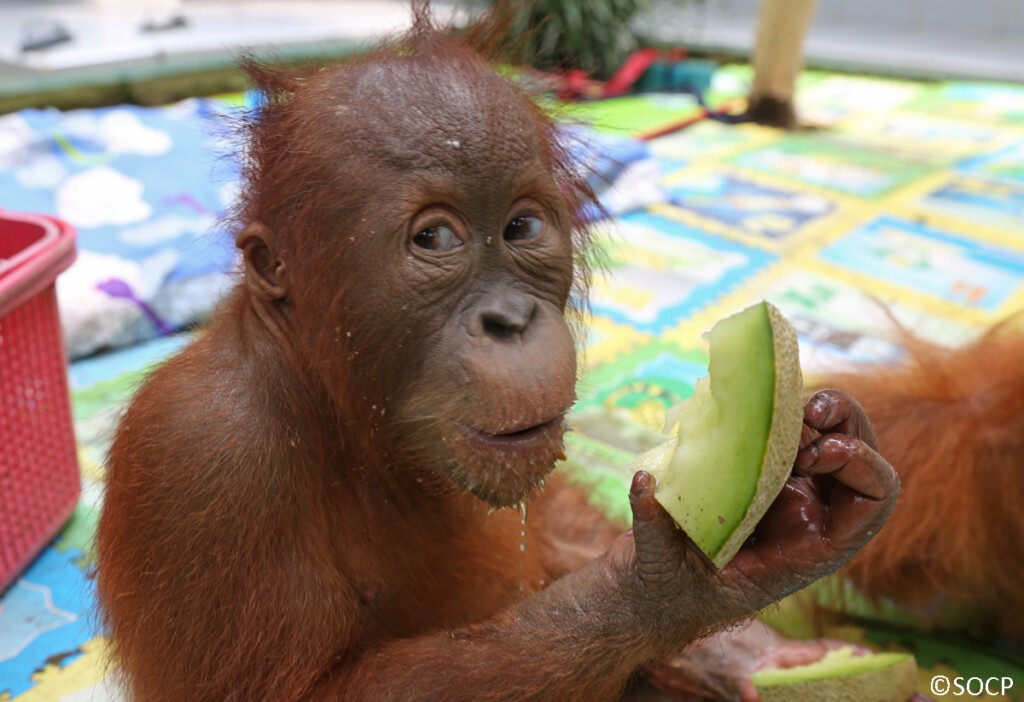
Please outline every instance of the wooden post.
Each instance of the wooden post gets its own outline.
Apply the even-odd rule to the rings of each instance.
[[[789,129],[796,128],[798,124],[794,103],[796,78],[803,66],[803,44],[817,5],[817,0],[762,0],[754,49],[754,79],[749,98],[748,115],[757,123]]]

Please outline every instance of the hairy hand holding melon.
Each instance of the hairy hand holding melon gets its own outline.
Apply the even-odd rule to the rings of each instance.
[[[697,381],[693,396],[671,410],[666,428],[676,434],[665,443],[640,455],[632,468],[650,472],[657,480],[656,498],[676,522],[719,569],[725,566],[743,545],[786,483],[799,447],[803,421],[802,381],[796,332],[775,306],[763,301],[715,324],[706,336],[710,352],[709,375]]]

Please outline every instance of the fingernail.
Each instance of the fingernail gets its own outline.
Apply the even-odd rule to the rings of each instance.
[[[640,470],[634,476],[631,485],[630,493],[632,497],[639,497],[646,492],[647,492],[653,479],[651,475],[645,471]]]
[[[831,407],[832,403],[831,398],[827,395],[823,393],[819,393],[813,397],[808,406],[807,416],[814,421],[822,421],[826,416]]]
[[[806,469],[810,467],[816,462],[819,453],[818,448],[815,444],[810,444],[799,451],[796,457],[794,465],[799,469]]]

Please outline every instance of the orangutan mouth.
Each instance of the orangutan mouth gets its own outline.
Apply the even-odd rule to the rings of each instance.
[[[506,450],[517,450],[530,449],[560,441],[565,429],[564,415],[559,415],[553,418],[538,424],[528,425],[524,427],[514,427],[498,432],[490,432],[460,423],[459,427],[472,443],[491,449]]]

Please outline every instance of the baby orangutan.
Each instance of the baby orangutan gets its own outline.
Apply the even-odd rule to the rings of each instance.
[[[820,392],[806,406],[807,439],[786,490],[761,523],[757,540],[717,573],[653,499],[652,477],[638,472],[631,487],[632,529],[622,534],[562,480],[543,481],[563,452],[564,416],[575,400],[576,358],[570,323],[584,293],[586,234],[576,214],[591,195],[559,145],[553,125],[533,103],[463,44],[432,28],[422,11],[409,35],[344,66],[294,77],[250,66],[267,98],[252,122],[236,239],[245,276],[199,338],[149,377],[121,421],[109,458],[107,498],[98,533],[98,592],[114,653],[135,700],[475,700],[615,700],[646,665],[678,655],[688,643],[739,620],[841,566],[882,527],[898,495],[898,479],[874,448],[873,432],[859,406],[841,392]],[[525,527],[518,506],[530,503]]]

